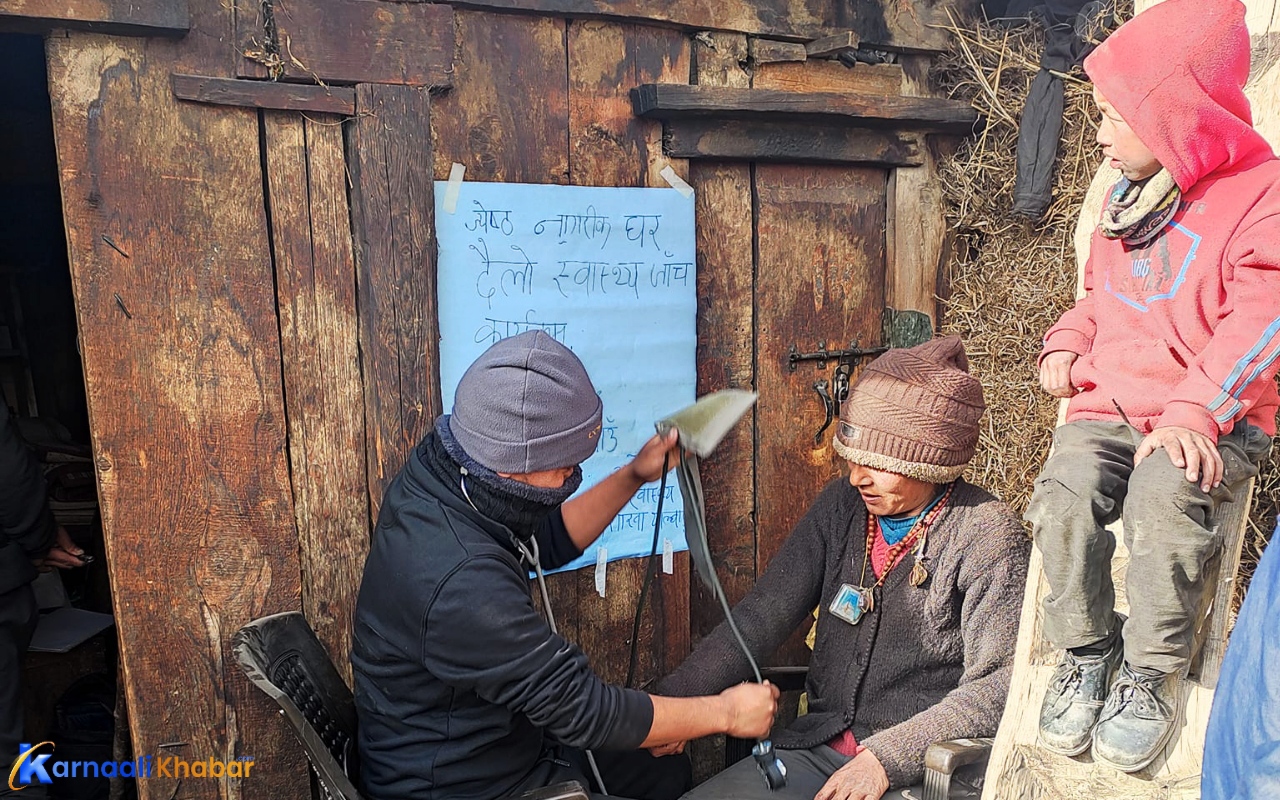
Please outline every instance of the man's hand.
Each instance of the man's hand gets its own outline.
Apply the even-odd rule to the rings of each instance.
[[[1071,379],[1071,367],[1078,357],[1077,353],[1066,351],[1055,351],[1047,355],[1041,360],[1039,370],[1039,377],[1042,388],[1050,395],[1061,398],[1069,398],[1077,393]]]
[[[780,693],[777,687],[767,681],[763,684],[751,683],[742,683],[721,692],[719,696],[726,706],[726,722],[723,733],[739,738],[763,738],[772,727],[776,712],[777,702]]]
[[[888,790],[890,785],[888,777],[882,765],[873,752],[865,748],[858,755],[834,772],[815,796],[814,800],[880,800]]]
[[[58,525],[54,545],[42,560],[35,562],[38,569],[42,571],[48,571],[54,568],[64,569],[81,567],[86,563],[81,559],[85,551],[74,544],[69,534],[64,527]]]
[[[651,755],[655,757],[660,757],[679,754],[685,750],[686,741],[679,741],[668,744],[647,748]]]
[[[669,453],[672,457],[666,460],[668,468],[674,467],[677,458],[678,432],[674,428],[664,436],[655,435],[642,447],[640,451],[627,467],[635,478],[642,484],[658,480],[662,476],[664,456]]]
[[[1156,429],[1145,437],[1135,452],[1134,462],[1135,467],[1158,449],[1164,449],[1175,467],[1183,468],[1186,479],[1190,482],[1200,481],[1200,487],[1205,493],[1220,485],[1223,475],[1223,461],[1215,442],[1200,432],[1182,427],[1170,426]]]

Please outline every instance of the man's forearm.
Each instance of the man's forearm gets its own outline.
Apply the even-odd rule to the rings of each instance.
[[[653,722],[648,735],[641,746],[650,747],[693,739],[725,732],[729,726],[727,703],[721,696],[682,697],[650,696],[653,702]]]
[[[616,471],[582,494],[562,505],[561,511],[567,533],[579,550],[584,550],[593,543],[644,483],[629,465]]]

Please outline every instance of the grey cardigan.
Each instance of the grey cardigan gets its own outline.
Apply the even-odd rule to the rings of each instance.
[[[842,583],[858,585],[864,561],[866,510],[859,493],[843,477],[828,484],[751,591],[734,609],[734,616],[757,660],[767,658],[818,607],[817,633],[807,681],[808,713],[771,736],[781,749],[809,748],[827,742],[847,728],[880,759],[894,788],[916,784],[922,777],[924,752],[930,743],[960,737],[993,736],[996,731],[1007,696],[1031,542],[1011,510],[984,490],[961,481],[928,537],[924,554],[930,577],[920,589],[909,585],[911,555],[891,571],[876,595],[875,609],[854,626],[827,611]],[[684,696],[714,693],[750,677],[749,665],[722,622],[658,688],[659,693]],[[868,584],[875,580],[867,568]]]

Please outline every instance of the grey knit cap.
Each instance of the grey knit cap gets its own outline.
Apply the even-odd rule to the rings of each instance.
[[[540,329],[504,339],[492,345],[469,367],[457,385],[449,427],[456,441],[472,458],[495,472],[516,474],[575,466],[594,454],[601,429],[602,403],[579,357]]]

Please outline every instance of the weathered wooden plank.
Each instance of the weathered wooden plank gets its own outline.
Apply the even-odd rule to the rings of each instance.
[[[805,45],[794,42],[786,42],[770,39],[752,38],[749,42],[749,52],[752,63],[757,65],[762,64],[784,62],[804,62],[808,57]]]
[[[694,163],[690,165],[690,183],[694,186],[698,268],[698,395],[724,388],[753,388],[755,384],[754,361],[754,229],[750,167],[744,164]],[[754,584],[756,578],[754,496],[755,411],[753,407],[702,465],[710,551],[730,604],[742,598]],[[747,51],[746,36],[715,32],[694,44],[698,83],[715,86],[747,86],[751,78],[739,66]],[[716,600],[696,578],[691,588],[691,632],[695,640],[709,633],[723,619]]]
[[[691,165],[690,181],[696,192],[699,315],[698,320],[698,395],[726,388],[752,388],[755,384],[753,291],[754,287],[753,229],[750,167],[744,164],[701,162]],[[730,604],[743,598],[756,579],[754,447],[756,432],[754,409],[732,429],[718,448],[702,462],[701,471],[706,496],[709,546],[715,566]],[[695,637],[705,636],[724,619],[714,598],[696,579],[692,587],[695,598],[691,623]]]
[[[724,388],[755,388],[754,297],[755,268],[751,168],[748,164],[705,161],[690,164],[690,182],[695,191],[698,315],[698,394]],[[753,407],[700,466],[705,491],[709,550],[729,602],[736,603],[752,588],[756,577],[755,475],[756,412]],[[749,86],[750,76],[741,68],[747,53],[746,36],[715,32],[699,36],[693,48],[698,83],[719,86]],[[691,577],[690,628],[695,641],[709,633],[724,619],[715,598],[697,577]],[[724,767],[724,745],[722,736],[690,742],[689,749],[696,780],[704,780]]]
[[[942,184],[937,166],[939,159],[954,151],[958,143],[954,137],[930,137],[930,141],[919,149],[924,162],[916,169],[894,169],[890,174],[887,204],[889,219],[887,235],[889,252],[886,285],[886,305],[898,311],[919,311],[927,314],[937,328],[937,306],[938,278],[946,245],[947,230],[946,207]],[[903,93],[918,96],[930,95],[927,78],[929,63],[925,56],[903,56]]]
[[[751,86],[751,75],[744,68],[748,60],[748,45],[746,36],[716,31],[702,31],[695,38],[693,75],[691,82],[702,85],[747,88]]]
[[[206,76],[173,74],[171,80],[174,95],[180,99],[211,104],[300,111],[309,111],[353,115],[355,111],[355,90],[348,87],[325,86],[242,80]]]
[[[924,163],[919,138],[887,131],[791,123],[734,121],[711,119],[682,119],[668,121],[665,126],[666,153],[673,157],[694,159],[704,158],[766,162],[777,161],[792,163],[843,163],[909,166]]]
[[[431,133],[436,144],[435,177],[446,179],[453,161],[465,164],[467,180],[563,183],[568,181],[568,104],[566,74],[565,24],[563,20],[462,11],[456,15],[460,54],[453,79],[453,89],[434,100]],[[524,102],[517,98],[536,98],[536,102]]]
[[[775,89],[796,92],[831,92],[881,96],[897,96],[902,94],[903,72],[898,65],[881,64],[875,65],[861,64],[851,69],[838,62],[829,60],[811,60],[801,63],[775,63],[758,65],[754,70],[752,86],[758,89]]]
[[[953,6],[965,10],[975,8],[978,0],[865,0],[855,3],[832,0],[679,0],[657,3],[640,0],[455,0],[454,5],[498,11],[517,11],[577,18],[604,18],[624,21],[670,25],[692,30],[714,30],[751,34],[803,42],[850,30],[859,31],[867,44],[907,51],[936,51],[946,48],[948,34],[938,26],[948,23],[946,9]]]
[[[859,49],[861,43],[860,38],[855,31],[843,31],[843,32],[812,41],[804,44],[806,55],[811,58],[821,58]]]
[[[351,174],[352,220],[356,242],[357,293],[364,390],[368,480],[371,515],[375,521],[385,488],[441,413],[432,160],[429,95],[424,88],[362,84],[356,87],[357,119],[350,132],[348,163]]]
[[[662,3],[646,2],[642,0],[461,0],[454,5],[500,11],[519,11],[579,18],[602,18],[651,24],[664,24],[699,30],[718,30],[774,36],[799,40],[816,38],[832,31],[825,18],[830,12],[827,0],[723,0],[709,3],[704,0],[678,0]]]
[[[755,172],[758,264],[769,266],[758,270],[756,293],[756,372],[758,391],[756,504],[758,569],[763,571],[824,484],[842,473],[842,465],[831,449],[831,427],[815,442],[814,436],[826,419],[813,383],[832,379],[833,366],[821,370],[806,364],[791,372],[786,358],[791,346],[812,351],[821,341],[837,347],[857,342],[864,346],[880,344],[884,282],[884,199],[886,176],[882,169],[771,165],[757,165]],[[806,664],[808,654],[798,635],[779,657],[778,663]]]
[[[574,185],[667,187],[660,170],[669,165],[682,177],[687,178],[688,163],[663,156],[661,123],[631,115],[628,87],[651,81],[689,81],[691,70],[690,40],[677,30],[594,21],[572,21],[567,28],[569,181]],[[605,679],[620,683],[626,679],[636,604],[649,562],[643,557],[612,562],[607,567],[607,594],[602,599],[594,590],[594,569],[584,569],[571,576],[556,576],[556,581],[575,580],[579,609],[578,643],[589,654],[593,666]],[[676,667],[689,651],[689,562],[686,552],[676,555],[674,575],[665,575],[659,569],[651,584],[641,620],[634,685],[642,685]]]
[[[294,503],[302,577],[302,609],[340,671],[350,684],[349,654],[353,612],[369,541],[369,508],[364,443],[365,430],[358,343],[354,265],[340,117],[307,118],[292,112],[269,112],[264,121],[270,211]]]
[[[978,119],[976,112],[966,103],[944,99],[895,96],[870,96],[824,92],[803,93],[766,89],[744,89],[650,83],[638,86],[632,92],[633,109],[637,115],[663,119],[698,117],[792,121],[816,120],[853,125],[872,125],[966,132],[971,131]]]
[[[568,31],[570,182],[576,185],[668,187],[660,171],[669,164],[683,177],[687,177],[687,163],[665,159],[662,152],[662,128],[659,122],[637,118],[631,111],[628,90],[631,86],[656,80],[689,81],[691,69],[690,41],[678,31],[597,21],[571,22]]]
[[[134,0],[128,3],[111,0],[5,0],[0,6],[0,30],[45,31],[55,28],[85,30],[107,34],[134,36],[183,36],[190,28],[190,17],[186,0]]]
[[[438,88],[450,86],[454,51],[454,15],[450,5],[431,3],[387,3],[362,0],[327,0],[323,2],[262,2],[239,0],[237,20],[237,40],[242,58],[237,66],[239,78],[285,78],[316,82],[405,84]]]
[[[48,40],[49,75],[70,261],[74,285],[105,539],[135,753],[158,753],[163,742],[184,742],[184,758],[255,758],[254,781],[183,780],[182,798],[309,797],[305,761],[292,733],[272,710],[270,701],[247,682],[230,653],[230,638],[241,625],[256,617],[300,607],[299,563],[289,482],[279,340],[259,153],[258,114],[242,109],[179,103],[171,92],[170,72],[210,72],[217,66],[216,36],[176,43],[73,33]],[[178,794],[178,779],[155,777],[137,784],[142,800],[165,800]],[[199,29],[217,34],[226,11],[208,5]]]

